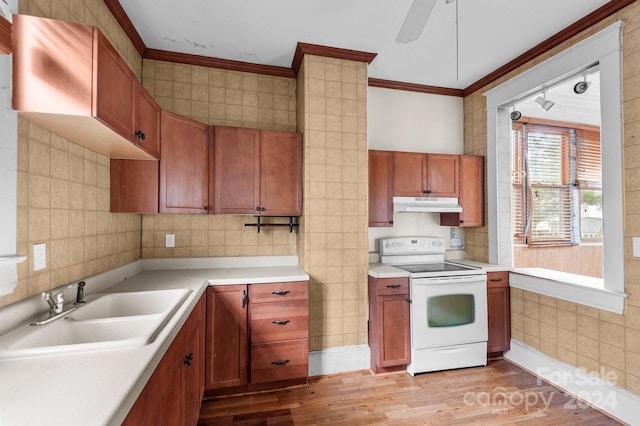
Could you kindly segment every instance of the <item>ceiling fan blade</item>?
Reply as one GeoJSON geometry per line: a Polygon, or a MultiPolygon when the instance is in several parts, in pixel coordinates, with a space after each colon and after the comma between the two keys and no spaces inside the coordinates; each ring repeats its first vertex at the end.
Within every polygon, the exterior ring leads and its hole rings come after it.
{"type": "Polygon", "coordinates": [[[396,42],[401,43],[407,43],[416,40],[421,34],[437,0],[414,0],[409,10],[396,39],[396,42]]]}

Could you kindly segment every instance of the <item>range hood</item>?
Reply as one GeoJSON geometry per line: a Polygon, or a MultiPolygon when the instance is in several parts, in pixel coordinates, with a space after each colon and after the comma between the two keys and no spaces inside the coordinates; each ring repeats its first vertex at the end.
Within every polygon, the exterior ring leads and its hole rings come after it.
{"type": "Polygon", "coordinates": [[[462,212],[462,208],[458,203],[458,198],[426,197],[393,197],[394,212],[434,212],[438,213],[457,212],[462,212]]]}

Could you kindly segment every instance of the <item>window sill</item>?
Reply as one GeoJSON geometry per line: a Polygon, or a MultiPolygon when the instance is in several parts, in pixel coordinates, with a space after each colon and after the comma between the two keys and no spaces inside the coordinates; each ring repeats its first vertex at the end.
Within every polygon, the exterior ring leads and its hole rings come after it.
{"type": "Polygon", "coordinates": [[[603,279],[567,273],[540,268],[519,268],[511,271],[509,281],[510,286],[516,288],[585,305],[619,314],[623,314],[625,294],[605,289],[603,279]]]}

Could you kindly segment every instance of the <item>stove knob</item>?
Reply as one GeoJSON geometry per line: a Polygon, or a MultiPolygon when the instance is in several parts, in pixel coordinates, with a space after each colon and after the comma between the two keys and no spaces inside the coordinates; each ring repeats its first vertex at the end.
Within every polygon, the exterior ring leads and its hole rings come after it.
{"type": "Polygon", "coordinates": [[[438,247],[442,247],[443,246],[443,242],[441,241],[438,242],[438,247]]]}
{"type": "Polygon", "coordinates": [[[397,244],[399,245],[397,246],[402,247],[403,245],[403,243],[401,242],[397,244]]]}

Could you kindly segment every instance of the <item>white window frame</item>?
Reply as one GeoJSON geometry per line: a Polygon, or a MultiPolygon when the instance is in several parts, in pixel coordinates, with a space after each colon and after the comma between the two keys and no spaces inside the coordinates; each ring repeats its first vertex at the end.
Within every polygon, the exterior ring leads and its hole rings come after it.
{"type": "Polygon", "coordinates": [[[530,95],[569,76],[598,63],[600,68],[601,88],[601,119],[603,212],[603,280],[536,268],[514,269],[510,275],[510,286],[579,303],[617,313],[622,313],[624,306],[624,270],[625,264],[624,233],[622,137],[623,126],[622,103],[622,20],[610,26],[485,93],[487,106],[487,141],[488,221],[489,261],[494,263],[513,266],[513,243],[511,225],[510,189],[511,183],[511,148],[509,106],[524,95],[530,95]]]}

